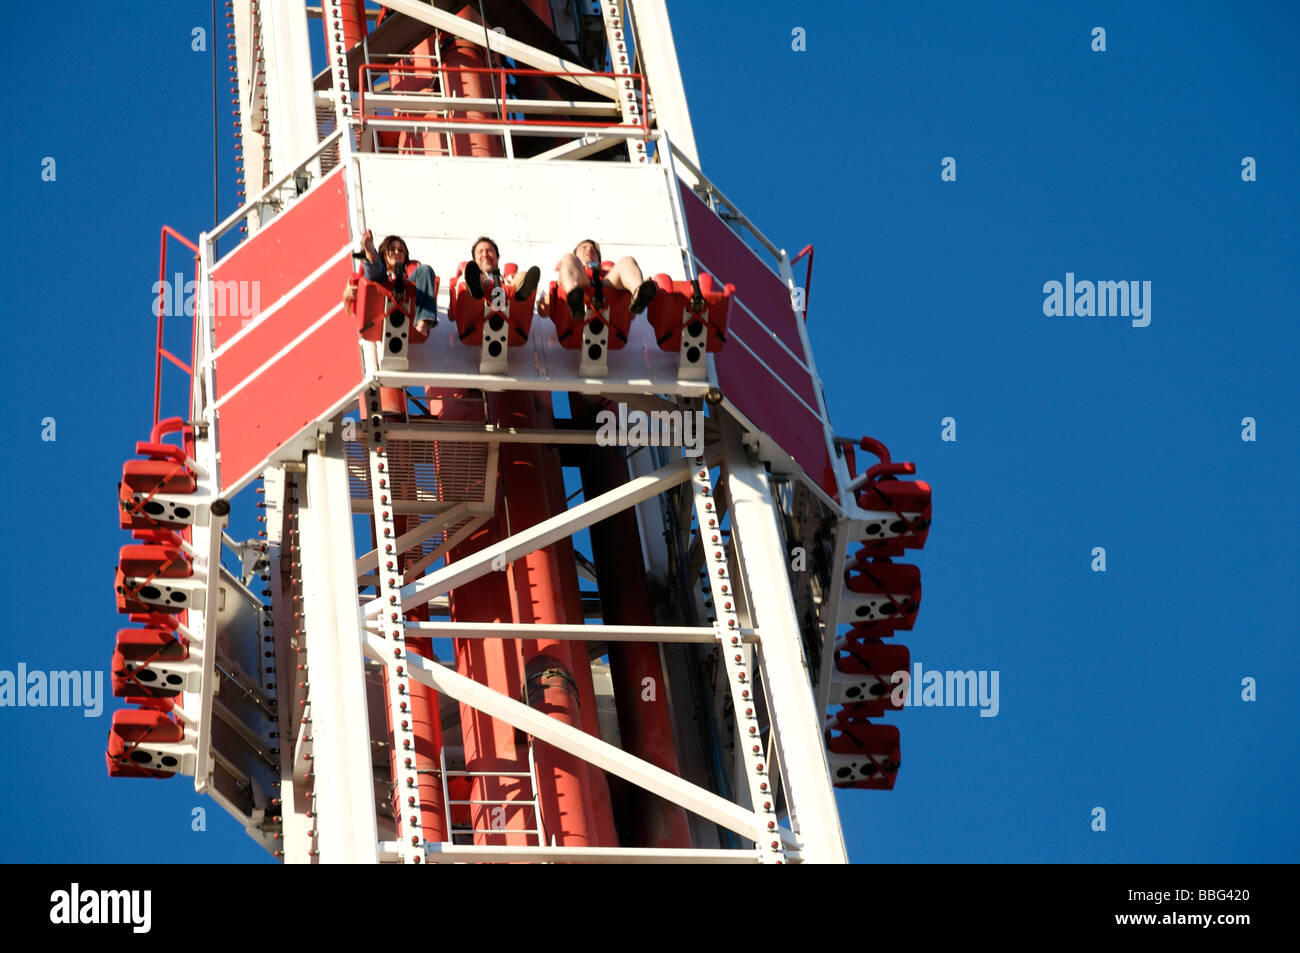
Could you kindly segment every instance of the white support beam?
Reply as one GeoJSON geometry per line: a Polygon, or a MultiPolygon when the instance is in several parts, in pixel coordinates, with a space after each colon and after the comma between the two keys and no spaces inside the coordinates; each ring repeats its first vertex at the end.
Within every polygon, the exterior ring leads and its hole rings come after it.
{"type": "MultiPolygon", "coordinates": [[[[452,534],[444,539],[443,543],[427,554],[405,571],[403,579],[405,584],[417,578],[427,567],[445,556],[450,550],[480,528],[491,516],[483,515],[475,518],[452,534]]],[[[430,600],[431,606],[434,600],[430,600]]]]}
{"type": "MultiPolygon", "coordinates": [[[[691,470],[686,460],[680,459],[649,474],[635,478],[613,490],[595,497],[450,565],[404,587],[401,596],[401,607],[405,610],[428,601],[497,568],[502,568],[514,561],[598,522],[613,514],[659,494],[689,479],[691,470]]],[[[365,604],[365,617],[378,618],[385,605],[377,599],[365,604]]]]}
{"type": "Polygon", "coordinates": [[[564,143],[551,149],[530,157],[529,161],[546,161],[558,159],[577,160],[601,152],[627,140],[620,138],[603,136],[589,131],[581,137],[564,143]]]}
{"type": "MultiPolygon", "coordinates": [[[[759,817],[748,810],[559,720],[530,707],[440,664],[412,652],[405,659],[410,676],[437,691],[488,715],[502,720],[542,741],[574,755],[751,840],[762,836],[759,817]]],[[[377,660],[389,665],[391,653],[388,640],[370,634],[367,639],[367,652],[377,660]]],[[[790,832],[782,832],[786,839],[790,832]]]]}
{"type": "Polygon", "coordinates": [[[322,863],[378,863],[378,834],[363,653],[363,632],[356,602],[355,561],[350,512],[348,472],[341,438],[334,433],[327,438],[327,452],[307,455],[305,488],[299,510],[303,596],[303,620],[310,670],[311,725],[313,744],[319,858],[322,863]]]}
{"type": "Polygon", "coordinates": [[[741,849],[696,849],[502,846],[488,845],[455,845],[440,843],[426,846],[426,860],[430,863],[464,863],[469,862],[526,863],[651,864],[675,864],[692,863],[715,864],[754,864],[758,861],[754,851],[741,849]]]}
{"type": "MultiPolygon", "coordinates": [[[[471,504],[467,502],[461,502],[451,508],[398,537],[393,546],[393,556],[395,557],[469,515],[471,504]]],[[[358,578],[378,568],[378,549],[369,551],[355,562],[358,578]]]]}
{"type": "Polygon", "coordinates": [[[472,21],[438,9],[429,4],[412,0],[384,0],[384,5],[394,12],[401,13],[462,39],[487,47],[492,51],[538,70],[587,74],[565,78],[581,87],[613,100],[617,94],[617,86],[611,78],[592,75],[586,67],[530,46],[472,21]]]}
{"type": "MultiPolygon", "coordinates": [[[[444,622],[408,622],[404,623],[407,630],[444,638],[509,638],[574,640],[594,642],[659,642],[683,644],[688,643],[710,644],[716,641],[716,631],[710,626],[654,626],[444,622]]],[[[742,641],[749,643],[756,642],[758,637],[754,629],[740,629],[742,641]]]]}
{"type": "MultiPolygon", "coordinates": [[[[395,423],[387,427],[388,439],[398,441],[414,440],[427,441],[538,443],[549,445],[597,445],[599,431],[593,430],[546,428],[525,428],[503,427],[486,424],[395,423]]],[[[368,434],[370,423],[366,421],[363,429],[368,434]]]]}
{"type": "MultiPolygon", "coordinates": [[[[664,0],[636,0],[631,6],[631,20],[636,46],[646,77],[653,105],[654,125],[667,132],[674,146],[697,168],[700,164],[679,64],[666,7],[664,0]]],[[[681,176],[691,188],[696,184],[696,178],[687,171],[681,176]]]]}
{"type": "MultiPolygon", "coordinates": [[[[365,104],[367,108],[382,109],[386,108],[410,112],[430,112],[448,110],[493,112],[501,106],[501,98],[454,97],[425,93],[365,93],[365,104]]],[[[600,116],[616,119],[620,116],[619,104],[609,101],[587,100],[541,100],[507,99],[509,112],[529,115],[600,116]]]]}
{"type": "MultiPolygon", "coordinates": [[[[263,2],[259,6],[267,71],[267,101],[269,116],[272,174],[277,176],[293,170],[293,164],[317,146],[318,136],[314,109],[309,108],[314,101],[313,77],[305,7],[301,4],[263,2]]],[[[319,178],[319,167],[313,168],[314,178],[319,178]]]]}
{"type": "Polygon", "coordinates": [[[815,706],[808,669],[787,573],[787,556],[782,545],[775,504],[765,468],[749,460],[738,424],[729,420],[725,428],[726,459],[724,464],[733,546],[738,546],[740,571],[744,574],[753,621],[760,631],[759,658],[791,821],[804,846],[803,859],[807,862],[847,863],[847,857],[825,751],[822,718],[815,706]]]}

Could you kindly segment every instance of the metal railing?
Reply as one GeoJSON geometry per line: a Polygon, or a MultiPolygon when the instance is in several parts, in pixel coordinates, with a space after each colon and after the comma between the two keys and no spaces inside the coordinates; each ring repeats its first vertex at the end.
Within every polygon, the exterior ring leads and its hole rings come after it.
{"type": "MultiPolygon", "coordinates": [[[[192,365],[187,365],[169,351],[163,347],[164,319],[167,314],[170,301],[159,307],[160,301],[155,297],[157,324],[155,355],[155,368],[153,426],[158,424],[160,417],[161,378],[162,360],[165,357],[189,375],[192,389],[193,376],[192,365]]],[[[195,283],[197,288],[199,277],[199,269],[200,247],[169,226],[164,225],[161,230],[159,283],[163,286],[158,293],[167,293],[169,285],[166,269],[167,251],[167,240],[169,236],[180,242],[194,252],[195,283]]],[[[175,300],[177,291],[173,288],[168,298],[175,300]]],[[[184,288],[180,289],[182,300],[184,288]]],[[[192,361],[196,359],[193,353],[192,361]]]]}
{"type": "Polygon", "coordinates": [[[361,130],[441,133],[449,139],[443,153],[454,156],[455,146],[450,134],[482,133],[502,136],[508,157],[514,156],[510,135],[547,136],[579,136],[597,131],[623,138],[649,138],[646,83],[644,75],[490,67],[460,67],[431,62],[427,65],[411,62],[409,56],[399,63],[369,62],[360,65],[361,87],[356,121],[361,130]],[[638,99],[643,106],[641,122],[632,124],[623,121],[619,102],[613,99],[524,99],[510,97],[510,79],[563,79],[576,78],[631,79],[639,83],[639,90],[627,90],[622,95],[638,99]],[[448,95],[449,78],[466,79],[476,76],[484,77],[491,90],[491,96],[448,95]],[[411,77],[424,88],[414,89],[396,88],[411,77]],[[387,86],[375,80],[386,75],[387,86]],[[554,119],[532,117],[554,115],[554,119]],[[583,120],[574,116],[597,117],[583,120]]]}

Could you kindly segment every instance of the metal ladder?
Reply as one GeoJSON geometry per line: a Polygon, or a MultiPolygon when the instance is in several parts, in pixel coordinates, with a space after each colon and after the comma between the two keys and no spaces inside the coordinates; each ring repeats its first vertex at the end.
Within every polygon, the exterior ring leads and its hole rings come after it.
{"type": "MultiPolygon", "coordinates": [[[[446,806],[448,822],[448,835],[451,843],[456,843],[456,836],[468,836],[472,839],[475,835],[498,836],[521,834],[536,838],[536,844],[531,846],[544,846],[547,842],[541,819],[533,741],[530,737],[528,744],[528,771],[486,771],[452,770],[447,767],[445,746],[440,752],[440,761],[443,802],[446,806]],[[531,787],[531,799],[498,800],[492,799],[451,800],[448,777],[487,778],[527,778],[531,787]],[[488,806],[518,809],[532,807],[534,827],[520,829],[493,826],[484,830],[473,826],[473,813],[474,806],[488,806]],[[469,827],[454,828],[451,821],[452,808],[456,806],[469,806],[471,813],[471,822],[469,827]]],[[[504,822],[505,811],[500,816],[504,822]]]]}

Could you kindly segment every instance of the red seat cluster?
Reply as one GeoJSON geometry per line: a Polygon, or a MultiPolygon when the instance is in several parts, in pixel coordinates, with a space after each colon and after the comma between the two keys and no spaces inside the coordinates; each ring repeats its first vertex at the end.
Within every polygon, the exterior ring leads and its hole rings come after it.
{"type": "Polygon", "coordinates": [[[833,784],[840,787],[892,789],[901,761],[898,727],[869,721],[902,707],[910,685],[910,654],[905,646],[883,640],[902,630],[912,630],[921,604],[920,569],[894,560],[926,544],[931,520],[931,488],[926,482],[902,479],[915,473],[914,463],[892,463],[888,449],[880,442],[865,436],[855,446],[880,458],[859,480],[852,443],[846,453],[850,478],[857,482],[856,503],[865,512],[856,514],[854,524],[862,529],[860,545],[846,566],[839,622],[851,625],[837,644],[830,700],[842,706],[828,722],[826,738],[833,784]]]}
{"type": "Polygon", "coordinates": [[[185,726],[170,714],[180,693],[186,689],[186,674],[174,666],[189,661],[190,651],[181,633],[185,612],[192,600],[194,587],[178,584],[194,575],[184,539],[197,514],[197,475],[190,465],[194,434],[179,417],[156,424],[149,441],[135,444],[140,459],[126,460],[118,493],[120,525],[131,532],[133,542],[121,548],[115,574],[116,609],[138,627],[118,630],[110,672],[114,695],[141,707],[114,712],[106,755],[110,776],[170,777],[181,768],[181,752],[157,748],[184,742],[185,726]],[[163,442],[164,436],[179,432],[183,447],[163,442]]]}

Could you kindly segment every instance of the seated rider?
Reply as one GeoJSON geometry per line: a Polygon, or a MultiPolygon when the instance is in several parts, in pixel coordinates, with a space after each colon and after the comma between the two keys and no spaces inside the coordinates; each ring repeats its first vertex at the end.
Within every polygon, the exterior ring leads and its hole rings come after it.
{"type": "MultiPolygon", "coordinates": [[[[374,244],[372,231],[368,229],[363,236],[363,247],[367,260],[364,266],[364,275],[367,280],[386,283],[395,289],[406,284],[406,273],[409,257],[406,244],[401,237],[394,235],[386,236],[377,250],[374,244]]],[[[415,327],[422,333],[427,333],[429,328],[438,324],[435,290],[435,273],[428,265],[420,264],[410,277],[410,283],[414,286],[415,304],[415,327]]]]}
{"type": "MultiPolygon", "coordinates": [[[[634,293],[629,311],[635,315],[644,310],[653,299],[658,290],[656,283],[645,279],[636,260],[629,255],[619,259],[607,272],[603,272],[600,246],[592,239],[580,241],[572,253],[566,253],[559,263],[557,282],[560,293],[564,295],[570,311],[576,319],[584,316],[583,289],[593,286],[590,271],[602,276],[602,285],[634,293]]],[[[538,307],[539,314],[548,315],[550,306],[548,289],[538,307]]]]}
{"type": "Polygon", "coordinates": [[[499,250],[497,244],[490,237],[482,236],[474,242],[471,251],[471,260],[466,263],[463,278],[472,296],[481,300],[484,296],[483,279],[491,279],[496,287],[501,287],[513,294],[515,300],[521,302],[531,299],[540,280],[540,267],[533,265],[524,272],[502,277],[499,272],[499,250]]]}

